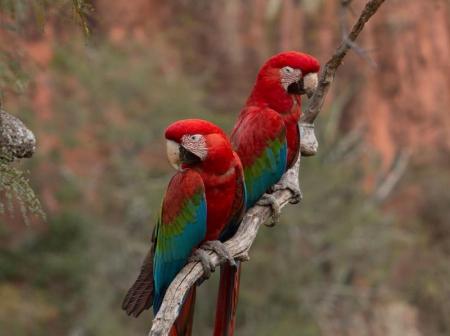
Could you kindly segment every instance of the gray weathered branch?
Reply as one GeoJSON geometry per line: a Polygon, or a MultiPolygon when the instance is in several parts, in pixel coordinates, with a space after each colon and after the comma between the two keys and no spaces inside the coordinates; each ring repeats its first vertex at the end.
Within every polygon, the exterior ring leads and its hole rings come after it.
{"type": "MultiPolygon", "coordinates": [[[[301,120],[303,127],[304,134],[308,140],[308,144],[302,143],[302,154],[313,155],[317,149],[317,145],[312,126],[307,128],[307,124],[312,124],[319,113],[336,72],[347,52],[352,47],[347,41],[355,41],[365,24],[385,0],[369,0],[347,38],[345,38],[332,57],[326,64],[320,76],[318,87],[310,103],[301,120]]],[[[166,293],[161,307],[154,320],[148,336],[164,336],[168,334],[178,314],[184,298],[189,289],[196,284],[203,274],[203,270],[200,262],[191,262],[185,266],[172,282],[166,293]]],[[[235,236],[224,244],[234,258],[244,261],[248,260],[248,253],[255,239],[260,226],[270,218],[271,212],[269,207],[255,206],[247,212],[235,236]]],[[[273,194],[278,201],[281,207],[286,206],[293,196],[289,190],[280,190],[273,194]]],[[[300,156],[298,161],[282,178],[294,183],[298,183],[300,156]]],[[[219,259],[218,255],[213,252],[209,252],[212,264],[218,266],[225,261],[219,259]]]]}

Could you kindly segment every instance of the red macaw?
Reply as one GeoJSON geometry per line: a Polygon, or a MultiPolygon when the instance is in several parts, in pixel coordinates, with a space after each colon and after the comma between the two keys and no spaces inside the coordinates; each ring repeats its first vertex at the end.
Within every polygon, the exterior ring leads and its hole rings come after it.
{"type": "MultiPolygon", "coordinates": [[[[301,94],[311,95],[317,84],[318,80],[319,62],[314,58],[306,54],[294,51],[279,53],[271,58],[262,66],[259,72],[253,89],[242,111],[231,135],[231,141],[243,164],[247,197],[246,207],[251,208],[258,200],[263,205],[271,205],[277,218],[279,207],[274,198],[265,193],[278,182],[287,169],[294,165],[299,154],[300,142],[300,136],[298,124],[301,113],[301,94]]],[[[229,336],[233,334],[235,319],[235,313],[239,289],[240,265],[236,269],[224,264],[225,271],[221,275],[219,297],[216,315],[215,335],[222,335],[220,331],[226,330],[225,335],[229,336]]],[[[279,188],[290,188],[298,198],[301,194],[296,185],[284,185],[279,188]]]]}
{"type": "MultiPolygon", "coordinates": [[[[123,301],[122,307],[128,314],[136,317],[144,310],[152,306],[155,315],[159,310],[167,288],[180,270],[190,259],[190,255],[195,248],[202,246],[194,254],[193,260],[201,260],[207,274],[211,271],[201,249],[212,249],[234,265],[234,261],[221,243],[233,235],[237,229],[245,209],[245,189],[242,166],[238,157],[233,151],[230,143],[224,132],[214,124],[200,119],[188,119],[175,122],[166,129],[165,134],[167,141],[167,153],[169,161],[178,171],[169,183],[162,205],[161,215],[154,230],[151,248],[141,268],[140,274],[123,301]]],[[[169,335],[191,335],[192,325],[195,297],[195,287],[193,287],[185,298],[180,314],[169,335]]]]}
{"type": "MultiPolygon", "coordinates": [[[[268,59],[259,72],[253,89],[243,109],[240,114],[231,136],[231,141],[243,164],[247,194],[247,208],[252,206],[273,186],[278,182],[287,169],[293,166],[298,158],[300,145],[300,135],[298,123],[301,115],[301,95],[306,94],[310,97],[317,86],[318,80],[319,62],[312,56],[296,51],[289,51],[280,53],[268,59]]],[[[298,198],[301,194],[296,186],[283,186],[292,190],[298,198]]],[[[262,200],[263,206],[268,204],[262,200]]]]}

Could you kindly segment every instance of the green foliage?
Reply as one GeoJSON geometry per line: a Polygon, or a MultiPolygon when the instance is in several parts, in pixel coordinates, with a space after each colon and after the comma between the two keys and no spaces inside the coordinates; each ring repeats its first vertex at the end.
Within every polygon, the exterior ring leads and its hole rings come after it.
{"type": "Polygon", "coordinates": [[[29,79],[29,75],[25,72],[22,66],[22,56],[12,51],[0,51],[0,104],[3,98],[2,95],[4,91],[11,91],[17,94],[23,93],[27,87],[29,79]]]}
{"type": "Polygon", "coordinates": [[[436,167],[418,166],[411,170],[403,182],[405,186],[412,185],[419,180],[420,191],[420,202],[415,214],[415,222],[408,222],[408,230],[413,233],[416,238],[403,253],[399,263],[405,274],[398,275],[395,279],[395,284],[406,298],[421,310],[421,317],[428,327],[429,334],[436,335],[447,335],[450,331],[450,322],[449,318],[450,304],[448,298],[450,294],[450,270],[448,261],[450,254],[450,214],[449,210],[450,198],[450,191],[448,187],[450,180],[448,169],[436,169],[436,167]]]}
{"type": "MultiPolygon", "coordinates": [[[[91,266],[87,257],[87,247],[89,243],[89,227],[86,219],[74,213],[66,212],[50,219],[48,223],[48,229],[41,233],[36,229],[29,231],[21,241],[15,244],[7,243],[0,245],[0,291],[12,300],[9,312],[0,310],[0,323],[3,332],[7,334],[24,335],[28,334],[39,335],[45,335],[50,323],[55,333],[60,334],[73,326],[73,317],[83,302],[80,298],[86,283],[86,275],[90,272],[91,266]],[[24,284],[18,289],[8,285],[16,283],[24,284]],[[11,314],[22,317],[19,319],[11,319],[11,314]]],[[[2,225],[1,240],[10,242],[14,236],[14,231],[2,225]]]]}
{"type": "Polygon", "coordinates": [[[3,155],[0,158],[0,193],[5,201],[0,201],[0,213],[4,214],[6,209],[10,215],[14,215],[14,209],[13,200],[15,199],[18,204],[20,212],[24,221],[28,224],[29,218],[29,214],[37,215],[45,219],[45,214],[42,209],[40,202],[30,184],[28,179],[23,172],[11,165],[11,160],[3,155]]]}
{"type": "Polygon", "coordinates": [[[21,31],[27,27],[31,21],[36,25],[35,29],[41,29],[47,19],[47,14],[50,9],[58,11],[59,15],[67,16],[72,14],[78,22],[85,35],[89,35],[90,31],[87,20],[88,16],[92,14],[93,8],[89,0],[0,0],[0,10],[14,20],[14,22],[5,24],[4,28],[16,31],[21,31]]]}
{"type": "MultiPolygon", "coordinates": [[[[21,214],[25,222],[29,222],[28,213],[36,214],[44,218],[46,218],[39,201],[25,176],[25,173],[10,165],[11,159],[2,154],[0,158],[0,192],[6,200],[6,207],[11,215],[13,212],[13,198],[17,200],[21,214]]],[[[67,9],[67,4],[72,3],[68,0],[59,0],[57,6],[54,1],[46,0],[0,0],[0,10],[11,18],[16,22],[9,22],[5,20],[4,28],[15,31],[19,31],[29,25],[30,18],[34,18],[34,22],[37,23],[36,27],[42,27],[46,19],[46,13],[50,7],[55,8],[62,12],[67,9]]],[[[22,55],[16,51],[0,51],[0,107],[2,102],[2,95],[4,91],[12,91],[17,94],[23,93],[29,81],[29,76],[22,66],[22,55]]],[[[87,17],[93,8],[86,0],[73,0],[73,9],[82,27],[85,34],[89,35],[89,28],[87,22],[87,17]]],[[[5,213],[5,203],[0,201],[0,213],[5,213]]]]}

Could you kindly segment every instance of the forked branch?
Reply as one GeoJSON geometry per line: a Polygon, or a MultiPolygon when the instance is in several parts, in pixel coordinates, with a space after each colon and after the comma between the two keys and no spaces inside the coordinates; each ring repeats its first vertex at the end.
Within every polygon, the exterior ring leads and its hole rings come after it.
{"type": "Polygon", "coordinates": [[[318,87],[313,96],[308,107],[300,120],[305,123],[313,123],[321,110],[323,104],[327,93],[337,70],[348,51],[351,49],[355,41],[364,27],[366,22],[373,16],[385,0],[371,0],[368,1],[355,24],[353,26],[351,31],[343,40],[332,56],[325,65],[320,75],[319,80],[318,87]]]}

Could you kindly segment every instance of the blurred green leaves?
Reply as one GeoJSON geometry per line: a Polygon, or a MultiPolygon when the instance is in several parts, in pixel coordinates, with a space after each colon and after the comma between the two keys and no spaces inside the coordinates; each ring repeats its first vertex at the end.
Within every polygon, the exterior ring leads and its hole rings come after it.
{"type": "Polygon", "coordinates": [[[27,223],[29,220],[29,214],[36,215],[44,219],[46,217],[41,206],[40,202],[31,186],[30,185],[25,173],[19,170],[11,164],[11,160],[0,156],[0,196],[3,198],[0,201],[0,214],[14,215],[14,201],[17,201],[19,209],[23,219],[27,223]]]}

